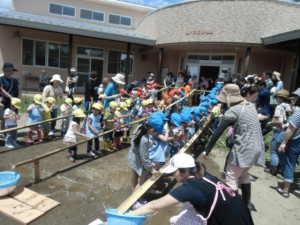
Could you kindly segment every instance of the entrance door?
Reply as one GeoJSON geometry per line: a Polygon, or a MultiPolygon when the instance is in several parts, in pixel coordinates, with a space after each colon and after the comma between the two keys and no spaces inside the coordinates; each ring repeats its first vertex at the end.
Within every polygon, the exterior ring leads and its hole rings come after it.
{"type": "MultiPolygon", "coordinates": [[[[200,69],[200,77],[212,78],[214,83],[216,82],[214,81],[218,78],[220,67],[218,66],[201,66],[200,69]]],[[[201,79],[199,79],[199,84],[200,86],[201,79]]]]}

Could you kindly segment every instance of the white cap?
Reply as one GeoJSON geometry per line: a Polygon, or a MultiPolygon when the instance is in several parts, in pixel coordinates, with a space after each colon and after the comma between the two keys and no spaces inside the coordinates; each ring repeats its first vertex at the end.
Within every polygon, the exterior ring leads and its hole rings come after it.
{"type": "Polygon", "coordinates": [[[178,153],[170,159],[170,164],[162,170],[163,173],[167,173],[167,174],[175,172],[177,169],[182,168],[192,168],[196,166],[194,158],[192,156],[185,153],[178,153]]]}
{"type": "Polygon", "coordinates": [[[76,69],[75,68],[71,68],[70,71],[71,72],[76,72],[76,69]]]}

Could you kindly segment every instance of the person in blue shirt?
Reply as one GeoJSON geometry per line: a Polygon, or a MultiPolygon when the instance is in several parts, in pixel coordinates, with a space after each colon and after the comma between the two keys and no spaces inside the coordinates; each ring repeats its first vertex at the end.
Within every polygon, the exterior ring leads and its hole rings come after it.
{"type": "Polygon", "coordinates": [[[118,88],[119,90],[118,84],[124,85],[125,83],[125,77],[123,74],[117,73],[112,79],[111,83],[106,87],[104,94],[104,107],[106,110],[109,106],[109,104],[112,100],[113,101],[120,96],[118,88]]]}
{"type": "Polygon", "coordinates": [[[270,91],[266,86],[266,82],[262,80],[259,80],[257,83],[257,87],[259,91],[259,94],[257,100],[258,113],[269,117],[270,115],[270,91]]]}

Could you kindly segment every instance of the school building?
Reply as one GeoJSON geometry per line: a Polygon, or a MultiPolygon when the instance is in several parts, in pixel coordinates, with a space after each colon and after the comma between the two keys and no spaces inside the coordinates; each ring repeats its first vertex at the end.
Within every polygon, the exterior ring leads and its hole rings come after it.
{"type": "Polygon", "coordinates": [[[79,76],[78,87],[82,89],[92,70],[97,70],[100,80],[104,77],[112,77],[118,72],[125,74],[127,82],[135,80],[141,81],[149,71],[154,72],[157,81],[161,82],[168,71],[176,74],[180,71],[186,71],[192,75],[211,77],[215,79],[223,72],[228,78],[233,74],[244,76],[251,74],[258,74],[266,70],[275,70],[281,73],[285,88],[291,90],[300,86],[300,5],[273,0],[210,0],[190,1],[158,9],[112,0],[25,0],[2,0],[0,7],[0,65],[7,61],[12,62],[19,71],[15,74],[24,89],[36,89],[40,72],[44,68],[49,75],[57,73],[66,79],[69,69],[75,66],[79,76]]]}

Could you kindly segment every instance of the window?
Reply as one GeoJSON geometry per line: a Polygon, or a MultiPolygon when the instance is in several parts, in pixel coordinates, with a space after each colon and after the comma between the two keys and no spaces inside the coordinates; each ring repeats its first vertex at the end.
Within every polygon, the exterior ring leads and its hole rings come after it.
{"type": "Polygon", "coordinates": [[[49,6],[49,12],[53,14],[68,16],[70,16],[74,17],[75,15],[75,7],[72,7],[58,4],[50,3],[49,6]]]}
{"type": "Polygon", "coordinates": [[[25,39],[23,39],[22,54],[22,64],[24,65],[35,66],[46,66],[60,68],[66,68],[68,67],[69,55],[69,46],[65,44],[55,43],[49,43],[44,41],[40,41],[25,39]]]}
{"type": "MultiPolygon", "coordinates": [[[[108,62],[108,70],[107,72],[111,74],[122,73],[126,73],[127,61],[126,59],[127,55],[125,52],[111,51],[109,51],[108,62]]],[[[129,73],[130,74],[132,74],[133,66],[133,54],[130,54],[129,73]]]]}
{"type": "Polygon", "coordinates": [[[131,26],[131,18],[129,17],[112,14],[109,14],[109,23],[118,25],[131,26]]]}
{"type": "Polygon", "coordinates": [[[104,50],[102,49],[94,48],[79,46],[77,48],[77,54],[79,55],[83,55],[92,57],[103,58],[104,56],[104,50]]]}
{"type": "Polygon", "coordinates": [[[48,61],[48,66],[50,67],[67,68],[68,66],[68,61],[69,49],[68,45],[61,44],[57,43],[49,43],[48,48],[48,56],[49,54],[48,61]]]}
{"type": "Polygon", "coordinates": [[[93,11],[91,10],[81,9],[80,12],[80,18],[85,19],[98,21],[103,22],[104,20],[104,13],[102,12],[93,11]]]}

